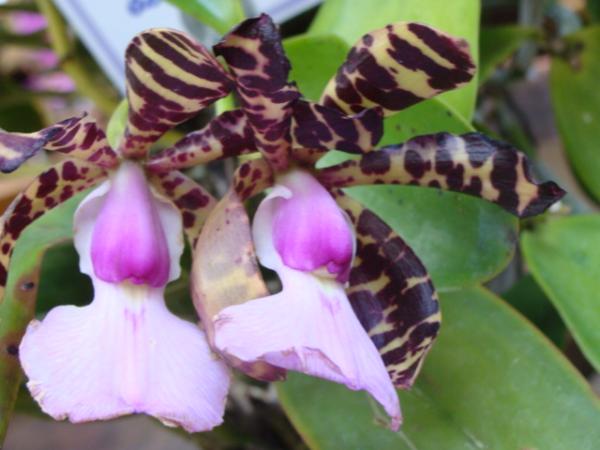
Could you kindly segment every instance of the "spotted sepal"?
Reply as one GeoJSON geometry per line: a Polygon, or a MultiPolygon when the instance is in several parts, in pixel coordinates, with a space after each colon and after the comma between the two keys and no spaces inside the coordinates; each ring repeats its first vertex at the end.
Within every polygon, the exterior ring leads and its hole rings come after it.
{"type": "Polygon", "coordinates": [[[9,263],[16,241],[27,226],[46,212],[67,200],[77,193],[97,183],[108,175],[100,166],[83,161],[67,160],[50,168],[37,177],[29,186],[14,199],[0,219],[0,300],[2,299],[7,280],[9,263]]]}
{"type": "Polygon", "coordinates": [[[145,167],[154,172],[161,172],[203,164],[220,159],[257,151],[252,130],[245,115],[242,110],[238,109],[223,113],[209,122],[203,129],[188,134],[172,147],[157,154],[148,161],[145,167]]]}
{"type": "MultiPolygon", "coordinates": [[[[224,308],[269,295],[269,292],[261,276],[252,239],[249,220],[243,204],[235,190],[231,189],[219,202],[210,215],[194,248],[191,276],[192,294],[195,306],[202,320],[210,343],[214,348],[214,327],[213,318],[224,308]]],[[[263,362],[246,363],[228,357],[228,363],[255,378],[267,381],[282,380],[285,376],[285,371],[263,362]]]]}
{"type": "Polygon", "coordinates": [[[151,29],[136,35],[126,49],[126,67],[127,97],[129,105],[129,113],[124,138],[121,142],[121,152],[128,157],[144,157],[151,144],[172,127],[187,120],[218,99],[224,97],[233,87],[233,82],[214,56],[192,38],[184,33],[167,29],[151,29]]]}
{"type": "Polygon", "coordinates": [[[182,173],[177,171],[171,171],[155,174],[149,173],[149,179],[153,187],[163,196],[170,201],[178,208],[182,215],[183,228],[190,245],[194,245],[199,236],[206,219],[216,204],[214,197],[201,186],[193,180],[182,173]]]}
{"type": "Polygon", "coordinates": [[[497,204],[509,212],[520,217],[527,217],[539,214],[565,195],[565,191],[552,181],[539,184],[533,181],[529,163],[526,156],[508,144],[497,141],[478,133],[471,133],[459,136],[445,133],[415,137],[403,144],[388,146],[366,155],[355,161],[349,161],[322,170],[319,174],[320,180],[329,187],[338,187],[371,184],[406,184],[426,186],[459,192],[479,197],[497,204]]]}
{"type": "Polygon", "coordinates": [[[92,162],[106,168],[110,168],[116,166],[118,162],[118,156],[111,148],[102,129],[100,129],[94,119],[85,114],[83,116],[70,118],[34,133],[11,133],[0,130],[0,171],[4,173],[10,172],[16,169],[25,161],[43,149],[65,153],[72,157],[92,162]]]}
{"type": "Polygon", "coordinates": [[[287,167],[290,145],[290,134],[291,106],[300,95],[295,86],[287,81],[290,65],[284,53],[279,33],[269,16],[263,14],[259,17],[245,20],[227,35],[214,48],[216,54],[223,56],[234,76],[238,93],[244,110],[254,131],[257,146],[274,168],[283,170],[287,167]]]}
{"type": "Polygon", "coordinates": [[[373,213],[351,198],[338,192],[337,203],[346,211],[355,227],[357,242],[356,256],[350,274],[348,296],[356,315],[379,351],[395,386],[409,389],[417,376],[424,359],[438,333],[441,317],[437,295],[429,275],[422,263],[412,250],[389,226],[373,213]]]}
{"type": "Polygon", "coordinates": [[[367,108],[381,105],[386,115],[410,106],[422,100],[458,87],[471,80],[475,72],[475,66],[470,56],[467,41],[453,37],[418,23],[399,22],[364,35],[350,51],[345,62],[327,85],[321,99],[322,104],[339,109],[347,113],[355,113],[367,108]]]}
{"type": "Polygon", "coordinates": [[[272,186],[274,181],[274,173],[270,164],[262,158],[245,161],[237,168],[233,178],[232,185],[240,199],[244,201],[272,186]]]}
{"type": "Polygon", "coordinates": [[[292,128],[293,147],[317,149],[323,152],[333,149],[360,154],[371,151],[380,139],[383,133],[383,117],[380,108],[366,109],[357,114],[349,116],[338,110],[303,100],[299,100],[293,105],[292,128]]]}

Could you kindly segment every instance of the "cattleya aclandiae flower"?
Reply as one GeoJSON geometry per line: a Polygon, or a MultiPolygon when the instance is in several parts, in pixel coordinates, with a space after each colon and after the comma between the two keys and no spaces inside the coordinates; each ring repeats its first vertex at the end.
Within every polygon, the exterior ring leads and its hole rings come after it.
{"type": "MultiPolygon", "coordinates": [[[[115,149],[111,148],[104,133],[89,116],[71,118],[35,133],[0,133],[0,170],[9,173],[42,148],[64,153],[71,157],[45,171],[16,198],[3,216],[0,244],[0,299],[6,286],[8,266],[15,242],[25,227],[45,212],[85,189],[104,181],[80,203],[74,218],[74,242],[80,257],[80,270],[92,278],[95,293],[93,302],[86,307],[60,306],[52,309],[42,321],[32,321],[21,342],[19,356],[32,394],[45,412],[58,419],[67,418],[74,422],[105,419],[131,413],[147,413],[168,424],[181,426],[190,432],[207,430],[221,423],[229,384],[228,370],[210,349],[203,331],[197,326],[173,315],[167,310],[163,296],[166,283],[179,277],[184,230],[191,243],[195,241],[206,216],[216,201],[192,180],[175,170],[153,174],[146,171],[148,148],[167,130],[195,115],[206,106],[227,94],[234,87],[231,78],[209,52],[186,35],[172,30],[154,29],[140,34],[133,39],[126,51],[126,68],[129,115],[124,135],[115,149]]],[[[238,113],[225,114],[226,124],[212,123],[210,127],[218,130],[207,144],[218,151],[223,150],[228,126],[242,120],[238,113]]]]}
{"type": "MultiPolygon", "coordinates": [[[[491,201],[521,218],[540,213],[565,194],[553,181],[537,185],[531,178],[527,158],[513,148],[475,133],[458,136],[445,133],[424,136],[373,151],[383,132],[383,117],[471,80],[475,69],[465,42],[418,23],[396,23],[367,34],[351,49],[345,62],[328,84],[319,103],[306,101],[288,79],[289,67],[274,23],[265,15],[241,23],[214,48],[231,70],[247,121],[237,134],[240,143],[250,135],[263,158],[246,161],[237,169],[232,188],[210,214],[195,248],[192,288],[195,304],[203,320],[211,343],[231,364],[262,380],[279,379],[286,370],[295,370],[367,391],[382,405],[391,418],[391,428],[396,429],[402,420],[395,387],[410,388],[441,325],[437,296],[426,269],[408,245],[385,222],[339,189],[344,187],[369,184],[411,184],[466,193],[491,201]],[[314,163],[331,148],[362,156],[318,171],[314,163]],[[256,256],[262,265],[275,271],[281,280],[282,291],[270,295],[260,276],[256,256]],[[242,202],[272,186],[258,207],[251,227],[242,202]]],[[[204,161],[206,129],[184,139],[148,163],[152,170],[160,171],[179,167],[188,160],[204,161]]],[[[238,147],[245,153],[253,146],[249,144],[238,147]]]]}

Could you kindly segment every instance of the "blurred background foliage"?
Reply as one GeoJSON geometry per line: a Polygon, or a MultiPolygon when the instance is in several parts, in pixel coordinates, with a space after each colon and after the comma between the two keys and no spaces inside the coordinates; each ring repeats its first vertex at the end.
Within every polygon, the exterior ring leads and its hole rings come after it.
{"type": "MultiPolygon", "coordinates": [[[[293,66],[292,77],[307,97],[315,100],[354,42],[364,33],[398,20],[420,21],[467,39],[479,64],[478,77],[464,88],[421,103],[386,119],[383,144],[398,143],[416,135],[444,131],[459,133],[478,130],[511,143],[531,156],[538,179],[554,179],[570,193],[546,215],[520,222],[494,205],[463,195],[413,187],[378,186],[349,189],[350,194],[366,202],[409,242],[427,266],[441,295],[443,327],[414,390],[400,393],[406,423],[398,434],[383,428],[382,414],[366,395],[323,381],[291,373],[288,382],[269,386],[236,375],[224,425],[213,432],[189,436],[170,431],[145,418],[126,418],[103,424],[75,425],[53,422],[43,417],[21,384],[21,372],[6,341],[32,318],[61,303],[86,304],[92,297],[89,280],[77,270],[77,256],[70,241],[72,216],[77,198],[32,225],[19,241],[10,270],[9,289],[0,309],[0,432],[5,433],[12,410],[16,410],[6,441],[8,449],[112,449],[116,448],[177,449],[432,449],[597,449],[600,444],[600,216],[598,208],[600,200],[600,0],[328,0],[282,25],[285,48],[293,66]]],[[[49,0],[33,2],[8,2],[0,5],[0,127],[13,131],[31,131],[86,110],[107,124],[120,96],[49,0]]],[[[169,0],[191,18],[223,34],[244,16],[243,4],[236,0],[169,0]]],[[[17,172],[0,178],[1,208],[35,175],[60,155],[39,155],[17,172]]],[[[219,196],[225,191],[236,161],[227,161],[193,169],[190,174],[219,196]]],[[[185,275],[168,287],[169,306],[180,315],[194,318],[185,275]]],[[[213,112],[209,110],[158,142],[159,149],[187,131],[199,128],[213,112]]],[[[109,126],[110,135],[118,136],[126,106],[120,106],[109,126]]],[[[323,164],[340,160],[334,152],[323,164]]],[[[189,268],[189,250],[184,259],[184,268],[189,268]]]]}

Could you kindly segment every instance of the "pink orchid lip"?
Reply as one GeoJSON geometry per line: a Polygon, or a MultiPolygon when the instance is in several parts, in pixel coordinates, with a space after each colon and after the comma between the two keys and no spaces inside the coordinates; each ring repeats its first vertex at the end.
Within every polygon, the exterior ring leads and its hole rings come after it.
{"type": "Polygon", "coordinates": [[[304,237],[304,243],[313,244],[332,228],[340,229],[330,239],[342,237],[350,241],[352,234],[343,214],[329,194],[307,172],[295,171],[281,178],[259,206],[253,220],[252,231],[257,257],[262,265],[276,272],[283,288],[278,293],[226,307],[214,316],[214,345],[228,359],[251,364],[262,362],[284,369],[296,371],[342,384],[353,390],[365,390],[383,407],[390,418],[390,429],[397,430],[401,422],[401,412],[398,396],[379,352],[354,312],[342,282],[322,273],[331,271],[330,260],[335,262],[334,270],[351,260],[353,251],[353,242],[343,242],[327,248],[328,240],[318,248],[322,251],[293,253],[289,248],[276,247],[277,239],[282,239],[281,230],[276,230],[277,222],[286,221],[285,225],[298,232],[294,235],[288,229],[286,238],[304,237]],[[282,216],[282,206],[288,205],[301,207],[299,218],[282,216]],[[316,192],[317,200],[311,202],[309,196],[299,190],[316,192]],[[292,260],[306,255],[309,262],[292,260]],[[322,233],[314,236],[309,231],[316,231],[322,233]],[[310,230],[301,230],[301,226],[309,226],[310,230]],[[298,265],[300,269],[292,268],[291,264],[298,265]]]}
{"type": "Polygon", "coordinates": [[[273,223],[274,245],[283,261],[288,267],[306,272],[315,272],[321,275],[332,276],[342,281],[347,281],[354,250],[354,235],[346,217],[329,192],[308,172],[298,169],[294,169],[279,177],[276,184],[289,190],[289,195],[272,200],[278,202],[273,223]]]}
{"type": "Polygon", "coordinates": [[[110,187],[96,220],[94,227],[91,246],[91,256],[95,275],[103,281],[114,283],[119,283],[128,280],[134,284],[146,284],[153,287],[165,286],[169,278],[170,258],[166,236],[159,217],[156,200],[149,188],[142,168],[134,162],[124,161],[111,179],[110,187]]]}

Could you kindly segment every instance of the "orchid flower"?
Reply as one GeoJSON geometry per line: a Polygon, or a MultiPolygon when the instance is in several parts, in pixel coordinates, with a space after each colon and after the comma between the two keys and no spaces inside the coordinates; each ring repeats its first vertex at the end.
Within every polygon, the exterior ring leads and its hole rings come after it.
{"type": "MultiPolygon", "coordinates": [[[[35,133],[28,134],[0,132],[0,170],[9,173],[42,148],[65,153],[69,158],[45,171],[11,204],[3,218],[0,240],[0,299],[6,285],[9,262],[15,242],[25,227],[41,215],[83,190],[100,183],[79,205],[74,218],[74,242],[80,257],[80,270],[92,278],[95,293],[92,303],[86,307],[59,306],[51,310],[42,321],[32,320],[21,342],[19,354],[31,393],[44,411],[56,419],[68,418],[74,422],[106,419],[130,413],[147,413],[170,425],[178,425],[191,432],[207,430],[221,423],[229,381],[228,368],[212,353],[202,329],[169,313],[163,300],[166,283],[179,277],[184,230],[190,242],[194,242],[207,214],[216,203],[212,196],[176,169],[153,175],[145,170],[148,148],[167,130],[197,114],[200,110],[228,93],[233,85],[229,76],[209,52],[183,33],[162,29],[154,29],[137,35],[126,49],[126,68],[129,115],[124,134],[115,149],[111,148],[105,134],[89,116],[71,118],[35,133]]],[[[222,149],[220,137],[214,137],[211,145],[222,149]]],[[[234,113],[224,116],[235,122],[240,117],[234,113]]]]}
{"type": "MultiPolygon", "coordinates": [[[[282,376],[289,369],[341,383],[354,390],[366,390],[380,403],[391,418],[390,428],[397,429],[402,419],[395,387],[410,388],[437,334],[441,318],[436,292],[423,264],[403,239],[373,212],[344,194],[341,187],[370,184],[409,184],[460,192],[491,201],[521,218],[540,213],[565,193],[553,182],[538,184],[531,179],[527,158],[513,148],[474,132],[460,136],[443,133],[419,137],[374,151],[383,131],[383,117],[470,81],[475,70],[465,42],[417,23],[396,23],[365,35],[349,52],[347,59],[327,86],[319,103],[307,102],[288,79],[290,66],[285,56],[277,29],[267,15],[242,22],[214,48],[228,62],[249,128],[242,135],[250,133],[263,157],[246,161],[237,169],[231,191],[212,210],[195,248],[192,293],[212,346],[232,364],[254,377],[267,380],[282,376]],[[316,163],[330,148],[357,154],[361,157],[318,171],[316,163]],[[262,265],[277,272],[283,289],[271,295],[262,280],[256,258],[262,265]],[[272,187],[258,207],[251,227],[242,202],[272,187]]],[[[155,157],[148,165],[157,172],[179,167],[183,160],[205,161],[205,129],[155,157]]]]}

